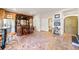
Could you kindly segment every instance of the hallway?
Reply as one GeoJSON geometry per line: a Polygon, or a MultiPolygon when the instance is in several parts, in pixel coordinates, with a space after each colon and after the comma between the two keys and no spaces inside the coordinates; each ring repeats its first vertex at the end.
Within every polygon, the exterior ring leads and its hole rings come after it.
{"type": "Polygon", "coordinates": [[[72,43],[71,36],[72,35],[66,35],[66,34],[63,36],[57,36],[50,34],[52,33],[46,32],[35,32],[35,33],[28,35],[30,34],[23,36],[16,36],[15,34],[15,38],[17,38],[8,44],[6,46],[5,50],[70,50],[77,49],[79,48],[75,48],[73,47],[71,41],[72,43]]]}

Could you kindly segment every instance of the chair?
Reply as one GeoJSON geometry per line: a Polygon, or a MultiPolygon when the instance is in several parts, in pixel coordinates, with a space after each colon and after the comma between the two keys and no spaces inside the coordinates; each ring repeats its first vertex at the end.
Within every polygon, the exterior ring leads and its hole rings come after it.
{"type": "Polygon", "coordinates": [[[8,33],[7,36],[7,43],[12,42],[10,41],[14,40],[14,35],[17,33],[14,32],[10,32],[12,33],[8,33]]]}

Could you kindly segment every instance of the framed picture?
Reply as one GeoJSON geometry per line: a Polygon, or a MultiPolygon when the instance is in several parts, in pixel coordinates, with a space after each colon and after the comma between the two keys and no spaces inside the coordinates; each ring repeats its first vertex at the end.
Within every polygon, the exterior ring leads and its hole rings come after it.
{"type": "Polygon", "coordinates": [[[56,18],[60,18],[60,14],[56,14],[55,17],[56,18]]]}
{"type": "Polygon", "coordinates": [[[54,22],[54,26],[60,26],[60,22],[54,22]]]}

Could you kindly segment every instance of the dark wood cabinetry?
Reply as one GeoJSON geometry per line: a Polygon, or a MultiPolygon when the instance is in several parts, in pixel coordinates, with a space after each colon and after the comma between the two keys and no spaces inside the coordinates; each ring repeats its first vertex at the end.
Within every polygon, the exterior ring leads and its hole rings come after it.
{"type": "Polygon", "coordinates": [[[29,34],[33,32],[33,17],[31,16],[29,16],[18,14],[16,16],[16,29],[17,35],[24,35],[29,34]]]}

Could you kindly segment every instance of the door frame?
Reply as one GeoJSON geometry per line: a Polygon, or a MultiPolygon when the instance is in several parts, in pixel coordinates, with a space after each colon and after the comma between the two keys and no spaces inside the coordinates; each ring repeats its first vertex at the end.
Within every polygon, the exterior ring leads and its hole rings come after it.
{"type": "Polygon", "coordinates": [[[52,32],[52,17],[50,18],[48,18],[48,28],[48,32],[52,32]],[[49,27],[49,25],[51,28],[51,31],[49,27]],[[49,22],[51,24],[50,26],[49,24],[49,22]]]}

